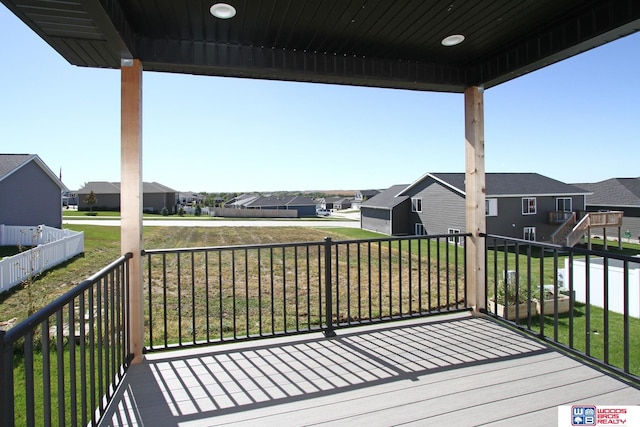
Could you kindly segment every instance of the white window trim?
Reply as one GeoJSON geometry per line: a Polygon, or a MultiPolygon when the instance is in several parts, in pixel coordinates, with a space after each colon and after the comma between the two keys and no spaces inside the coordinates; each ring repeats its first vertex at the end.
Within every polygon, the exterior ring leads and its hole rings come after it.
{"type": "MultiPolygon", "coordinates": [[[[522,215],[535,215],[537,211],[537,201],[535,197],[523,197],[521,201],[522,211],[522,215]],[[532,212],[525,212],[524,209],[524,201],[526,200],[533,200],[534,202],[534,211],[532,212]]],[[[528,207],[530,203],[527,203],[527,205],[528,207]]]]}
{"type": "Polygon", "coordinates": [[[498,216],[498,199],[494,198],[489,198],[491,199],[486,199],[486,205],[487,203],[486,210],[486,216],[498,216]]]}
{"type": "Polygon", "coordinates": [[[524,227],[523,230],[523,239],[525,240],[532,241],[536,241],[537,238],[536,233],[536,227],[524,227]],[[529,239],[527,238],[527,234],[533,235],[533,239],[529,239]],[[526,232],[529,231],[529,233],[526,232]]]}
{"type": "Polygon", "coordinates": [[[411,198],[411,206],[412,212],[422,212],[422,198],[411,198]]]}
{"type": "Polygon", "coordinates": [[[556,199],[556,210],[559,211],[560,211],[559,207],[558,205],[560,200],[568,200],[569,202],[569,209],[567,210],[562,210],[562,212],[572,212],[572,198],[570,197],[562,197],[556,199]]]}
{"type": "Polygon", "coordinates": [[[419,236],[424,235],[426,235],[426,231],[423,223],[416,223],[415,226],[415,235],[419,236]]]}
{"type": "MultiPolygon", "coordinates": [[[[463,242],[463,240],[462,236],[458,237],[454,236],[449,236],[448,235],[447,240],[449,244],[454,244],[462,246],[463,242]]],[[[460,234],[460,229],[450,228],[448,228],[447,233],[448,234],[460,234]]]]}

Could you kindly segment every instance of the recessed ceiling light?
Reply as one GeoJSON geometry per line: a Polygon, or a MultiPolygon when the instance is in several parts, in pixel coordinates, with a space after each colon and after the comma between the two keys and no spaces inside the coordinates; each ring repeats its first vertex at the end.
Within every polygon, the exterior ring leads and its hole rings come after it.
{"type": "Polygon", "coordinates": [[[454,35],[451,35],[443,39],[441,43],[444,46],[453,46],[457,45],[461,43],[465,40],[465,36],[458,34],[454,35]]]}
{"type": "Polygon", "coordinates": [[[228,4],[224,3],[217,3],[212,5],[210,9],[210,13],[215,17],[222,19],[228,19],[234,17],[236,14],[236,9],[232,6],[228,4]]]}

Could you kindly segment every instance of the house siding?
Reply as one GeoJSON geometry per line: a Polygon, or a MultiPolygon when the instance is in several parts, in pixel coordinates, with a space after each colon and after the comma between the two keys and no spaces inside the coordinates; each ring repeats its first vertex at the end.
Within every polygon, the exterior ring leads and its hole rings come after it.
{"type": "Polygon", "coordinates": [[[361,206],[361,228],[367,230],[387,234],[391,234],[391,210],[373,208],[361,206]]]}
{"type": "Polygon", "coordinates": [[[84,200],[90,193],[78,193],[78,211],[87,211],[91,210],[96,211],[120,211],[120,194],[111,194],[95,193],[97,199],[97,203],[90,208],[88,204],[86,204],[84,200]]]}
{"type": "Polygon", "coordinates": [[[56,228],[62,228],[62,202],[60,186],[55,182],[35,162],[31,161],[0,182],[0,198],[2,204],[0,216],[0,223],[7,225],[23,225],[27,226],[44,225],[56,228]]]}
{"type": "Polygon", "coordinates": [[[392,235],[414,235],[414,229],[413,224],[409,221],[407,219],[411,213],[411,202],[409,198],[394,207],[392,215],[392,235]]]}
{"type": "Polygon", "coordinates": [[[523,197],[501,197],[497,198],[497,202],[498,216],[486,216],[487,233],[503,236],[518,238],[524,238],[524,227],[535,227],[536,231],[536,240],[542,242],[550,242],[552,234],[561,224],[551,224],[549,220],[549,213],[557,211],[556,200],[559,198],[572,198],[572,208],[574,212],[582,210],[584,206],[584,196],[523,196],[526,197],[532,197],[536,199],[536,213],[529,215],[522,215],[522,201],[523,197]]]}
{"type": "Polygon", "coordinates": [[[465,211],[465,198],[460,194],[430,178],[425,181],[425,185],[415,189],[415,193],[411,194],[411,198],[422,198],[422,212],[418,213],[409,211],[411,218],[411,224],[412,230],[415,230],[415,224],[421,222],[425,229],[426,234],[431,235],[442,234],[446,234],[449,228],[454,228],[464,232],[466,228],[465,211]]]}

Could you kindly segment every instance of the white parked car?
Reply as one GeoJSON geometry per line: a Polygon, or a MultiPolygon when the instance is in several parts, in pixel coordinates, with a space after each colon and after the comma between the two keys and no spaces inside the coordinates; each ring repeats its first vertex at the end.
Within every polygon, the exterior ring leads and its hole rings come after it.
{"type": "Polygon", "coordinates": [[[317,216],[325,217],[330,215],[331,213],[329,210],[325,209],[317,209],[316,212],[317,216]]]}

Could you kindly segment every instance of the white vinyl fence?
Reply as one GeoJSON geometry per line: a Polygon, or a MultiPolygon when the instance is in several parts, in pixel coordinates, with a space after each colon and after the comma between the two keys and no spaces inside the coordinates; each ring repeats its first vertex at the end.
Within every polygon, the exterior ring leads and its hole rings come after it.
{"type": "Polygon", "coordinates": [[[32,227],[24,226],[8,226],[0,224],[0,246],[15,246],[31,248],[11,257],[6,257],[0,260],[0,292],[4,292],[21,283],[79,254],[84,252],[84,234],[80,232],[43,226],[32,227]]]}
{"type": "MultiPolygon", "coordinates": [[[[589,299],[591,304],[599,307],[604,308],[606,298],[610,310],[619,313],[624,313],[624,270],[621,260],[609,259],[608,269],[605,269],[602,258],[590,258],[589,267],[589,299]],[[605,296],[604,279],[606,275],[608,283],[608,292],[605,296]]],[[[636,318],[640,318],[640,258],[637,263],[629,263],[628,273],[629,315],[636,318]]],[[[573,264],[575,300],[584,303],[586,302],[587,280],[587,268],[584,260],[574,259],[573,264]]],[[[569,287],[567,273],[569,269],[569,259],[566,258],[564,271],[560,271],[565,289],[569,287]]]]}

